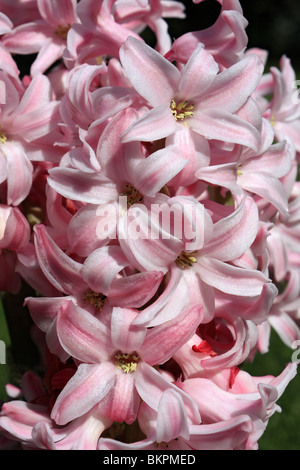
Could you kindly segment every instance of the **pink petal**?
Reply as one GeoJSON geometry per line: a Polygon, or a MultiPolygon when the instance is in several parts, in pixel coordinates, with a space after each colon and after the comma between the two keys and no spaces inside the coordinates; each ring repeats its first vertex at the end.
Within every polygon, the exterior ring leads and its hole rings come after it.
{"type": "Polygon", "coordinates": [[[48,234],[45,226],[41,225],[35,225],[34,229],[35,235],[35,244],[37,255],[41,269],[50,282],[59,290],[67,294],[82,290],[86,285],[82,279],[81,273],[82,265],[65,254],[55,243],[48,234]]]}
{"type": "Polygon", "coordinates": [[[2,409],[2,415],[0,418],[0,425],[3,430],[18,439],[22,441],[32,442],[31,432],[33,426],[42,420],[46,422],[50,422],[49,416],[44,406],[42,406],[31,404],[21,401],[14,401],[3,404],[2,409]]]}
{"type": "Polygon", "coordinates": [[[259,146],[260,140],[260,134],[255,127],[246,121],[218,107],[214,109],[210,108],[196,109],[192,118],[189,122],[189,126],[195,131],[209,139],[221,140],[225,142],[236,143],[249,147],[256,151],[259,146]]]}
{"type": "Polygon", "coordinates": [[[135,170],[135,175],[136,182],[135,187],[143,194],[149,196],[154,196],[158,192],[176,175],[184,168],[188,161],[181,157],[180,151],[174,146],[167,146],[166,148],[156,151],[138,164],[135,170]]]}
{"type": "Polygon", "coordinates": [[[146,272],[134,274],[127,277],[122,277],[114,279],[111,284],[108,295],[110,304],[116,306],[137,308],[141,307],[151,300],[155,294],[163,278],[163,273],[154,271],[155,272],[146,272]]]}
{"type": "Polygon", "coordinates": [[[38,0],[38,5],[39,11],[43,19],[53,26],[63,25],[66,26],[69,24],[72,25],[76,20],[75,12],[77,4],[76,0],[38,0]]]}
{"type": "Polygon", "coordinates": [[[33,167],[22,147],[16,144],[7,141],[2,148],[2,151],[6,158],[8,175],[7,182],[7,203],[10,205],[18,205],[25,200],[31,190],[33,174],[33,167]]]}
{"type": "Polygon", "coordinates": [[[125,109],[131,105],[133,101],[134,95],[129,88],[118,87],[114,87],[106,86],[94,91],[91,96],[91,104],[95,120],[99,123],[105,121],[119,112],[125,109]]]}
{"type": "Polygon", "coordinates": [[[3,45],[12,53],[26,54],[30,54],[38,52],[47,38],[52,35],[53,32],[51,27],[42,20],[39,19],[32,22],[23,24],[18,26],[11,32],[5,35],[5,36],[2,40],[3,45]]]}
{"type": "Polygon", "coordinates": [[[213,83],[201,101],[201,106],[212,108],[219,108],[233,113],[239,110],[256,88],[261,78],[264,68],[263,64],[259,57],[254,54],[250,54],[229,68],[217,75],[213,83]]]}
{"type": "Polygon", "coordinates": [[[212,55],[205,49],[203,44],[199,43],[198,45],[192,54],[183,70],[181,79],[179,85],[179,92],[181,99],[187,101],[196,96],[204,94],[207,89],[213,82],[217,75],[219,68],[212,55]]]}
{"type": "Polygon", "coordinates": [[[191,425],[189,429],[191,434],[189,441],[189,443],[193,449],[200,450],[234,450],[239,448],[243,449],[249,438],[253,430],[253,420],[246,414],[234,418],[209,424],[191,425]]]}
{"type": "Polygon", "coordinates": [[[137,118],[138,115],[134,108],[127,108],[120,112],[114,117],[111,120],[107,125],[102,133],[97,146],[97,152],[96,152],[103,174],[114,181],[126,181],[127,177],[125,154],[125,148],[120,139],[120,137],[137,118]]]}
{"type": "Polygon", "coordinates": [[[273,308],[268,318],[268,320],[283,342],[283,343],[289,347],[292,347],[293,342],[300,339],[300,330],[297,324],[290,315],[289,315],[283,311],[278,310],[273,308]]]}
{"type": "Polygon", "coordinates": [[[256,204],[250,197],[245,197],[237,208],[231,215],[224,218],[217,222],[214,226],[213,236],[203,248],[201,252],[202,256],[211,256],[220,260],[221,261],[226,261],[233,260],[241,256],[251,245],[254,241],[256,237],[258,229],[258,212],[256,204]]]}
{"type": "Polygon", "coordinates": [[[138,352],[139,348],[141,348],[144,341],[145,336],[146,332],[146,328],[133,326],[133,322],[139,312],[131,308],[123,308],[115,307],[112,312],[111,325],[111,338],[115,348],[125,354],[134,352],[138,352]]]}
{"type": "Polygon", "coordinates": [[[198,262],[197,269],[202,280],[207,284],[226,293],[239,296],[255,296],[260,294],[263,286],[268,280],[262,272],[254,270],[249,270],[236,267],[215,259],[203,257],[198,262]]]}
{"type": "Polygon", "coordinates": [[[167,390],[163,393],[159,404],[158,411],[156,428],[157,432],[157,442],[169,442],[173,439],[176,439],[179,435],[188,440],[190,437],[189,427],[185,410],[184,403],[181,396],[173,390],[167,390]]]}
{"type": "Polygon", "coordinates": [[[5,206],[0,205],[0,249],[5,249],[14,251],[19,249],[25,246],[29,243],[30,237],[30,227],[27,220],[19,209],[20,208],[16,208],[5,206]]]}
{"type": "Polygon", "coordinates": [[[121,249],[121,247],[117,245],[112,245],[108,246],[102,247],[92,252],[86,259],[83,265],[82,272],[83,278],[90,287],[93,290],[107,295],[110,289],[111,284],[119,272],[123,270],[129,264],[121,249]]]}
{"type": "Polygon", "coordinates": [[[132,424],[136,420],[138,411],[140,404],[140,398],[135,387],[134,374],[126,374],[122,372],[116,375],[116,379],[115,383],[104,400],[104,405],[105,413],[113,420],[117,422],[124,422],[128,424],[132,424]]]}
{"type": "Polygon", "coordinates": [[[109,356],[111,348],[111,343],[106,326],[95,317],[84,309],[76,305],[72,301],[68,301],[64,306],[57,320],[57,333],[61,344],[65,351],[70,355],[84,362],[93,363],[99,363],[104,361],[109,356]]]}
{"type": "Polygon", "coordinates": [[[134,324],[139,325],[153,326],[158,325],[175,317],[181,313],[182,309],[188,305],[189,301],[188,291],[180,270],[174,267],[175,265],[170,267],[169,279],[162,294],[152,303],[141,311],[134,321],[134,324]]]}
{"type": "Polygon", "coordinates": [[[225,164],[207,166],[196,171],[195,176],[200,180],[205,181],[214,185],[227,188],[233,193],[237,194],[242,192],[241,188],[237,183],[237,167],[236,163],[223,163],[225,164]]]}
{"type": "Polygon", "coordinates": [[[251,173],[242,170],[242,174],[238,178],[238,183],[246,190],[260,196],[265,200],[269,202],[277,208],[284,216],[288,216],[288,204],[287,195],[283,185],[282,185],[281,181],[272,175],[263,171],[259,172],[251,173]]]}
{"type": "Polygon", "coordinates": [[[265,153],[255,158],[250,158],[243,162],[242,166],[245,170],[253,172],[262,171],[273,174],[272,175],[277,178],[280,178],[286,175],[289,171],[291,167],[291,158],[288,145],[285,141],[277,144],[271,145],[265,153]]]}
{"type": "MultiPolygon", "coordinates": [[[[2,70],[12,77],[16,79],[19,77],[20,72],[17,65],[12,56],[6,48],[1,44],[0,45],[0,58],[1,66],[2,70]]],[[[3,101],[2,98],[1,101],[3,101]]]]}
{"type": "Polygon", "coordinates": [[[57,297],[53,296],[51,297],[29,297],[25,299],[24,305],[28,306],[32,319],[42,332],[46,332],[50,327],[55,320],[61,307],[63,308],[69,301],[71,297],[57,297]]]}
{"type": "Polygon", "coordinates": [[[197,327],[202,320],[203,316],[203,310],[202,306],[192,306],[191,308],[185,309],[175,318],[153,328],[148,330],[141,352],[142,357],[144,361],[151,365],[163,364],[165,362],[182,346],[190,339],[195,332],[197,327]]]}
{"type": "Polygon", "coordinates": [[[177,130],[178,126],[172,114],[169,103],[165,104],[163,103],[143,115],[132,124],[129,127],[122,135],[121,140],[122,142],[139,141],[151,141],[158,140],[172,134],[177,130]]]}
{"type": "Polygon", "coordinates": [[[56,450],[55,444],[54,441],[52,434],[52,430],[49,425],[48,423],[43,422],[39,422],[33,427],[32,432],[32,437],[36,446],[40,449],[49,450],[56,450]]]}
{"type": "Polygon", "coordinates": [[[182,125],[181,128],[171,135],[166,140],[166,145],[173,145],[179,150],[181,157],[186,160],[186,164],[179,174],[175,175],[170,182],[170,185],[174,187],[187,186],[193,183],[197,180],[196,173],[198,169],[209,165],[210,161],[210,148],[207,139],[182,125]]]}
{"type": "Polygon", "coordinates": [[[94,204],[104,204],[118,199],[119,192],[114,184],[103,176],[98,174],[83,173],[82,171],[70,168],[57,167],[50,170],[48,180],[49,185],[60,194],[69,199],[94,204]]]}
{"type": "Polygon", "coordinates": [[[46,72],[48,68],[52,65],[58,60],[62,58],[64,50],[66,45],[52,38],[48,38],[43,44],[36,58],[32,64],[30,70],[30,74],[34,77],[38,73],[42,73],[46,72]]]}
{"type": "Polygon", "coordinates": [[[126,74],[134,87],[152,106],[158,106],[163,103],[170,103],[177,88],[180,78],[180,73],[177,68],[161,55],[152,48],[143,42],[130,36],[120,49],[120,59],[126,74]]]}
{"type": "Polygon", "coordinates": [[[59,425],[63,425],[86,413],[94,406],[101,401],[113,386],[115,379],[115,366],[107,362],[101,365],[95,364],[80,364],[75,375],[71,378],[58,397],[51,412],[52,419],[59,425]]]}
{"type": "Polygon", "coordinates": [[[119,212],[117,203],[106,204],[102,204],[101,207],[87,204],[77,211],[75,215],[72,217],[67,229],[67,233],[69,245],[69,252],[78,254],[80,256],[86,257],[95,250],[109,243],[111,239],[116,239],[116,231],[117,217],[119,212]]]}
{"type": "Polygon", "coordinates": [[[146,363],[144,362],[140,362],[135,372],[135,384],[141,399],[154,410],[158,410],[160,401],[163,393],[167,390],[173,389],[177,393],[179,393],[183,400],[186,412],[193,423],[196,419],[199,423],[201,419],[195,401],[187,394],[167,380],[157,371],[146,363]]]}
{"type": "Polygon", "coordinates": [[[182,250],[183,246],[183,242],[164,231],[151,219],[145,206],[136,206],[132,205],[128,212],[128,217],[123,216],[119,221],[118,230],[119,228],[118,237],[120,245],[125,255],[132,265],[141,271],[166,271],[168,266],[174,261],[182,250]]]}

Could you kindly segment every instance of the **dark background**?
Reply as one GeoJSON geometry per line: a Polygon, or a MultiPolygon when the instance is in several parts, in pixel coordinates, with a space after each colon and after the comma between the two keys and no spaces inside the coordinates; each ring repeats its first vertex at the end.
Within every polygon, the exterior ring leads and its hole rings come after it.
{"type": "MultiPolygon", "coordinates": [[[[291,59],[295,69],[300,70],[300,0],[240,0],[244,15],[249,24],[246,30],[249,40],[248,47],[259,47],[269,51],[269,61],[271,65],[276,65],[283,54],[287,55],[291,59]]],[[[198,4],[194,4],[192,0],[182,1],[186,8],[186,14],[187,18],[184,20],[169,20],[170,30],[171,37],[177,37],[185,32],[198,30],[210,26],[218,17],[221,6],[216,0],[206,0],[202,3],[198,4]]]]}

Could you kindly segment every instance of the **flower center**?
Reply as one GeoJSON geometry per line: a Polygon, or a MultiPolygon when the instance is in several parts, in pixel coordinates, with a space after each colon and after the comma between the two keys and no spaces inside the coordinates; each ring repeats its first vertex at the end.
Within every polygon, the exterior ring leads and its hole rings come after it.
{"type": "Polygon", "coordinates": [[[71,24],[66,24],[68,25],[58,25],[58,26],[55,32],[56,35],[65,40],[67,39],[67,36],[69,31],[71,27],[71,24]]]}
{"type": "Polygon", "coordinates": [[[120,195],[123,196],[125,196],[127,199],[127,207],[129,207],[133,205],[142,201],[143,197],[143,195],[131,185],[126,184],[124,192],[120,195]]]}
{"type": "Polygon", "coordinates": [[[5,144],[7,140],[7,137],[4,132],[0,131],[0,142],[1,144],[5,144]]]}
{"type": "Polygon", "coordinates": [[[116,362],[116,366],[125,373],[128,374],[134,372],[136,369],[139,361],[139,357],[135,351],[134,353],[130,354],[119,353],[115,355],[116,362]]]}
{"type": "Polygon", "coordinates": [[[183,269],[190,267],[192,267],[194,263],[195,264],[197,260],[195,257],[195,256],[197,253],[197,251],[189,252],[182,251],[175,261],[177,265],[183,269]]]}
{"type": "Polygon", "coordinates": [[[176,120],[180,120],[182,121],[193,116],[194,112],[193,114],[194,105],[190,104],[186,101],[183,101],[177,104],[175,100],[171,100],[170,108],[175,119],[176,120]]]}
{"type": "Polygon", "coordinates": [[[101,311],[104,303],[106,299],[106,297],[104,294],[95,292],[91,290],[87,290],[84,294],[84,295],[83,299],[85,303],[88,303],[95,307],[97,310],[101,311]]]}
{"type": "Polygon", "coordinates": [[[273,114],[272,113],[270,120],[271,124],[275,129],[276,123],[275,118],[273,114]]]}

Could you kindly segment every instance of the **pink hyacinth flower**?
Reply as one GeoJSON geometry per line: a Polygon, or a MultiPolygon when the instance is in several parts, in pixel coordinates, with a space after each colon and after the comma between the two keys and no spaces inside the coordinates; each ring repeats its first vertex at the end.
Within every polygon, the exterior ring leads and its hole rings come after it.
{"type": "Polygon", "coordinates": [[[151,404],[161,392],[161,387],[166,388],[170,386],[152,366],[166,362],[178,348],[186,342],[193,333],[202,316],[201,308],[192,306],[173,321],[168,322],[153,329],[147,329],[133,326],[134,319],[138,316],[139,312],[132,309],[113,308],[112,314],[102,314],[100,320],[78,307],[70,312],[66,312],[60,320],[59,331],[59,339],[64,349],[73,357],[77,358],[81,362],[76,373],[62,391],[54,405],[51,415],[57,424],[63,424],[78,417],[87,412],[99,402],[107,417],[108,416],[115,421],[124,421],[130,424],[135,421],[140,403],[140,397],[147,403],[151,404]]]}
{"type": "Polygon", "coordinates": [[[37,57],[32,64],[30,72],[33,77],[36,72],[45,72],[54,62],[62,57],[67,44],[66,40],[68,32],[73,23],[77,21],[76,8],[77,4],[76,0],[37,0],[37,7],[41,18],[17,26],[2,39],[3,44],[11,53],[26,54],[38,53],[37,57]]]}
{"type": "MultiPolygon", "coordinates": [[[[249,55],[228,69],[218,74],[219,68],[212,55],[208,53],[200,43],[189,59],[182,72],[160,54],[142,42],[130,37],[122,46],[120,50],[120,57],[124,70],[136,91],[145,99],[151,109],[139,118],[122,136],[123,143],[133,140],[143,140],[148,141],[157,140],[173,134],[184,125],[208,139],[215,139],[233,143],[239,143],[254,149],[259,148],[260,134],[258,129],[248,122],[235,114],[246,102],[257,86],[263,71],[263,64],[256,55],[249,55]]],[[[261,114],[257,108],[257,115],[261,114]]]]}

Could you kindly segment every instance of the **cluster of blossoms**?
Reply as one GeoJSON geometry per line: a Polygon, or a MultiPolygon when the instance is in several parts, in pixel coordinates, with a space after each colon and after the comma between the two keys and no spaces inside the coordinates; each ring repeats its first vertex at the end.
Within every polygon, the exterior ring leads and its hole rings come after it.
{"type": "Polygon", "coordinates": [[[29,449],[88,449],[101,450],[136,449],[256,449],[271,416],[280,409],[277,401],[296,374],[296,364],[291,361],[278,376],[252,376],[242,368],[243,363],[268,350],[271,329],[275,330],[288,347],[300,338],[300,184],[297,179],[300,144],[300,106],[295,87],[296,77],[289,59],[285,55],[278,66],[266,71],[267,51],[247,48],[246,21],[238,0],[220,0],[220,15],[208,29],[186,33],[174,40],[169,37],[167,18],[184,18],[184,5],[174,0],[2,0],[0,18],[0,110],[0,291],[17,294],[23,281],[39,294],[24,299],[39,335],[37,340],[45,372],[43,378],[27,370],[20,385],[7,384],[10,399],[1,407],[0,428],[3,444],[29,449]],[[21,76],[14,55],[34,55],[29,75],[21,76]],[[148,45],[142,36],[147,27],[155,37],[155,46],[148,45]]]}

